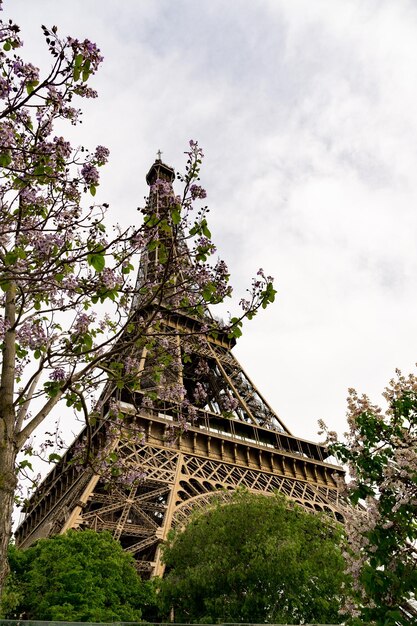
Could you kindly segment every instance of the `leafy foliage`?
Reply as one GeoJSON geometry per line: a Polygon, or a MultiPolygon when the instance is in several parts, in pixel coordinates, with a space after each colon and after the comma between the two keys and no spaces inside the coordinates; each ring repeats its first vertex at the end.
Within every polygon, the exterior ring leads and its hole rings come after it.
{"type": "Polygon", "coordinates": [[[109,533],[98,533],[88,530],[83,531],[69,531],[64,535],[38,541],[34,546],[24,551],[12,547],[9,557],[12,571],[6,589],[3,604],[5,617],[11,618],[22,615],[27,619],[42,620],[58,620],[88,622],[137,621],[151,611],[155,603],[154,587],[152,583],[141,581],[135,570],[133,558],[124,552],[118,542],[113,539],[109,533]]]}
{"type": "Polygon", "coordinates": [[[413,374],[406,377],[397,370],[397,377],[391,381],[384,394],[388,407],[385,413],[365,396],[359,397],[355,390],[351,389],[348,401],[348,418],[349,430],[343,441],[339,441],[335,433],[328,433],[328,449],[348,466],[351,481],[346,485],[346,495],[354,507],[346,518],[346,530],[348,543],[347,558],[350,572],[354,580],[353,593],[346,606],[351,615],[380,626],[392,626],[402,624],[416,624],[417,612],[413,605],[417,583],[417,551],[415,547],[417,538],[416,508],[417,504],[417,379],[413,374]]]}
{"type": "Polygon", "coordinates": [[[183,531],[173,534],[165,547],[164,554],[167,570],[161,585],[161,599],[166,612],[173,606],[176,622],[209,623],[223,622],[278,623],[339,623],[341,619],[338,613],[342,591],[344,562],[339,547],[341,530],[322,515],[309,514],[297,506],[289,507],[281,496],[267,497],[244,492],[236,494],[232,502],[198,514],[183,531]]]}

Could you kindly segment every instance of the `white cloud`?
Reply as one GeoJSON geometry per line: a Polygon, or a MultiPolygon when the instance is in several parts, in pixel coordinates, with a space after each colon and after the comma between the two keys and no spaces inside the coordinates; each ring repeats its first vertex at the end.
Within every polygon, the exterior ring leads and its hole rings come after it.
{"type": "Polygon", "coordinates": [[[111,147],[112,159],[100,188],[100,198],[109,200],[116,216],[125,223],[134,221],[147,189],[143,178],[159,147],[166,161],[179,168],[188,138],[198,138],[208,156],[202,182],[208,187],[213,232],[221,255],[229,259],[241,292],[247,276],[261,266],[276,277],[279,295],[276,305],[249,324],[237,352],[249,374],[290,428],[313,439],[319,416],[343,429],[346,389],[353,384],[376,399],[396,367],[411,369],[415,361],[416,253],[417,89],[417,6],[410,0],[395,2],[367,0],[228,0],[180,0],[108,1],[89,0],[58,3],[52,0],[5,0],[5,13],[20,22],[30,55],[42,60],[39,23],[58,24],[61,31],[98,41],[106,60],[97,82],[101,98],[88,104],[78,140],[90,144],[102,143],[111,147]]]}

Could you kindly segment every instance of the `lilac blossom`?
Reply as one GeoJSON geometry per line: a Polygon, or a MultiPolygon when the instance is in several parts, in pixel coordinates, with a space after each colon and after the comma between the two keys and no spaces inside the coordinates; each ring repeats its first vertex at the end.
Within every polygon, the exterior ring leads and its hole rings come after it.
{"type": "Polygon", "coordinates": [[[151,185],[150,190],[154,193],[158,193],[162,197],[173,197],[173,192],[171,184],[167,181],[162,179],[156,179],[156,181],[151,185]]]}
{"type": "Polygon", "coordinates": [[[63,136],[59,137],[55,136],[53,142],[54,140],[54,148],[56,152],[61,158],[66,159],[70,156],[72,151],[71,144],[62,137],[63,136]]]}
{"type": "Polygon", "coordinates": [[[62,367],[58,367],[53,370],[50,374],[50,380],[55,381],[62,381],[66,379],[67,375],[65,371],[62,367]]]}
{"type": "Polygon", "coordinates": [[[16,58],[12,65],[12,69],[15,75],[18,77],[24,78],[24,83],[31,83],[39,81],[39,69],[29,63],[25,64],[20,58],[16,58]]]}
{"type": "Polygon", "coordinates": [[[18,330],[17,335],[18,340],[21,346],[28,347],[33,350],[45,347],[47,335],[45,329],[40,320],[35,320],[33,321],[27,321],[22,324],[18,330]]]}
{"type": "Polygon", "coordinates": [[[96,147],[95,155],[94,155],[97,165],[101,166],[107,163],[110,152],[106,147],[100,145],[96,147]]]}
{"type": "Polygon", "coordinates": [[[97,185],[99,181],[99,175],[98,171],[95,166],[90,163],[85,163],[81,169],[81,173],[87,185],[97,185]]]}
{"type": "Polygon", "coordinates": [[[119,278],[114,270],[110,268],[104,268],[102,272],[101,273],[101,279],[104,285],[107,289],[114,289],[117,285],[120,278],[119,278]]]}
{"type": "Polygon", "coordinates": [[[190,192],[192,199],[193,200],[206,198],[207,196],[206,190],[204,190],[201,186],[194,184],[190,186],[190,192]]]}
{"type": "Polygon", "coordinates": [[[4,317],[0,317],[0,340],[2,340],[3,339],[5,334],[10,326],[10,322],[9,321],[4,319],[4,317]]]}
{"type": "Polygon", "coordinates": [[[222,395],[220,401],[221,407],[224,411],[229,412],[233,412],[239,405],[238,400],[235,398],[228,395],[222,395]]]}
{"type": "Polygon", "coordinates": [[[75,319],[72,329],[75,334],[83,334],[87,332],[91,323],[95,320],[95,314],[88,315],[85,313],[79,313],[75,319]]]}
{"type": "Polygon", "coordinates": [[[207,394],[204,388],[200,382],[197,382],[193,394],[194,402],[198,405],[204,405],[207,399],[207,394]]]}

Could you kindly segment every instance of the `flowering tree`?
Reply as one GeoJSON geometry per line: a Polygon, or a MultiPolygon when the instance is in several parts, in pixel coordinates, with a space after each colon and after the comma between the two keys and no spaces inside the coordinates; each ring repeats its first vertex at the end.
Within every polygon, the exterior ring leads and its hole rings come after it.
{"type": "Polygon", "coordinates": [[[346,486],[346,495],[353,506],[346,515],[347,565],[353,580],[353,594],[346,608],[354,616],[378,625],[415,624],[417,616],[415,605],[415,590],[417,586],[417,552],[416,548],[417,532],[416,512],[417,500],[417,379],[413,374],[405,378],[398,370],[396,379],[392,380],[383,394],[389,406],[385,414],[365,396],[359,397],[354,390],[350,390],[348,401],[348,417],[349,431],[344,442],[338,441],[334,433],[328,433],[328,445],[331,452],[348,465],[351,480],[346,486]]]}
{"type": "MultiPolygon", "coordinates": [[[[82,112],[73,106],[77,98],[95,98],[97,93],[86,84],[102,62],[99,49],[91,41],[59,37],[56,27],[42,29],[53,61],[50,71],[42,78],[38,69],[18,56],[17,51],[22,45],[18,27],[12,21],[0,23],[0,104],[0,308],[1,367],[0,372],[0,586],[7,572],[6,555],[19,470],[29,465],[28,459],[17,462],[19,452],[33,453],[30,437],[61,400],[82,414],[88,425],[95,417],[91,409],[93,390],[102,388],[103,381],[111,379],[114,386],[137,385],[138,360],[134,357],[140,347],[153,351],[151,376],[160,383],[164,365],[175,356],[172,339],[162,327],[157,307],[201,317],[208,305],[218,303],[231,294],[227,267],[221,260],[210,265],[209,258],[215,251],[207,224],[206,207],[193,214],[194,203],[202,200],[206,194],[197,182],[203,153],[196,142],[190,142],[182,196],[176,196],[167,180],[155,180],[140,229],[116,230],[111,238],[106,234],[105,219],[107,205],[81,206],[82,197],[95,196],[101,167],[107,162],[109,151],[101,145],[93,151],[74,147],[58,133],[65,121],[76,125],[82,112]],[[147,268],[135,286],[131,284],[132,255],[140,251],[146,261],[141,266],[147,268]],[[112,305],[111,316],[104,307],[112,305]]],[[[275,298],[271,279],[260,272],[242,304],[242,314],[231,319],[226,332],[238,337],[244,316],[249,318],[275,298]]],[[[181,396],[182,391],[166,380],[166,387],[181,396]]]]}

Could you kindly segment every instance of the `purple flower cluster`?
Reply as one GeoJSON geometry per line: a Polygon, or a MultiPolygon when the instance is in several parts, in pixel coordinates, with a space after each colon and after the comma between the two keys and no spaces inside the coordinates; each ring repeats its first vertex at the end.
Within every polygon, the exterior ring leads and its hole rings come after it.
{"type": "Polygon", "coordinates": [[[58,156],[62,158],[62,159],[66,159],[70,157],[72,149],[71,144],[62,137],[55,136],[53,142],[54,148],[58,156]]]}
{"type": "Polygon", "coordinates": [[[138,372],[140,365],[140,360],[137,358],[131,356],[127,356],[124,361],[125,371],[126,375],[134,375],[138,372]]]}
{"type": "Polygon", "coordinates": [[[212,254],[216,251],[216,248],[209,238],[202,236],[197,239],[196,243],[199,248],[209,252],[209,249],[212,254]]]}
{"type": "Polygon", "coordinates": [[[196,366],[194,371],[196,376],[203,376],[208,374],[209,372],[209,367],[207,361],[203,359],[199,359],[196,366]]]}
{"type": "Polygon", "coordinates": [[[0,99],[4,99],[7,98],[10,92],[10,84],[5,77],[0,77],[0,99]]]}
{"type": "Polygon", "coordinates": [[[206,190],[201,187],[201,186],[194,184],[190,186],[190,192],[192,199],[193,200],[206,198],[207,196],[206,190]]]}
{"type": "Polygon", "coordinates": [[[176,404],[182,404],[186,395],[186,390],[183,385],[178,383],[174,383],[169,385],[165,385],[160,389],[160,393],[161,399],[168,402],[172,402],[176,404]]]}
{"type": "Polygon", "coordinates": [[[201,159],[205,156],[201,148],[199,147],[198,142],[191,139],[192,140],[189,140],[190,151],[186,153],[190,156],[190,157],[194,159],[194,160],[201,159]]]}
{"type": "Polygon", "coordinates": [[[205,403],[207,399],[207,394],[204,388],[200,382],[197,382],[197,383],[194,390],[193,396],[195,404],[200,406],[205,404],[205,403]]]}
{"type": "Polygon", "coordinates": [[[228,412],[232,412],[233,411],[237,408],[239,404],[237,399],[236,398],[225,395],[221,397],[221,407],[224,411],[228,412]]]}
{"type": "Polygon", "coordinates": [[[110,268],[104,268],[100,275],[101,280],[104,286],[108,289],[113,289],[117,286],[118,282],[118,279],[116,274],[114,270],[110,268]]]}
{"type": "Polygon", "coordinates": [[[95,155],[95,160],[98,166],[101,166],[105,164],[108,160],[108,159],[110,152],[106,147],[100,145],[96,147],[95,155]]]}
{"type": "Polygon", "coordinates": [[[33,350],[45,347],[46,341],[46,333],[41,321],[36,320],[34,321],[26,321],[21,325],[16,334],[19,342],[22,347],[28,347],[33,350]]]}
{"type": "Polygon", "coordinates": [[[53,381],[62,381],[66,379],[66,373],[64,369],[60,367],[58,367],[51,372],[49,378],[53,381]]]}
{"type": "Polygon", "coordinates": [[[73,332],[76,334],[82,334],[88,331],[90,324],[95,320],[95,314],[88,315],[84,313],[79,313],[76,318],[73,324],[73,332]]]}
{"type": "Polygon", "coordinates": [[[265,282],[270,283],[274,282],[274,278],[271,276],[266,276],[264,271],[261,267],[257,272],[257,275],[261,277],[265,282]]]}
{"type": "Polygon", "coordinates": [[[24,83],[31,83],[39,81],[39,69],[30,63],[23,63],[20,58],[16,58],[12,65],[12,69],[14,73],[17,77],[24,78],[24,83]]]}
{"type": "Polygon", "coordinates": [[[173,194],[173,190],[171,185],[168,181],[161,179],[156,179],[156,180],[151,187],[151,192],[156,193],[158,193],[159,196],[164,197],[171,197],[173,194]]]}
{"type": "Polygon", "coordinates": [[[99,175],[98,171],[95,166],[90,163],[85,163],[81,170],[81,174],[85,181],[87,185],[97,185],[99,181],[99,175]]]}
{"type": "Polygon", "coordinates": [[[55,233],[35,233],[33,244],[34,249],[40,256],[47,257],[50,253],[53,248],[60,249],[64,245],[65,241],[62,237],[55,233]]]}
{"type": "Polygon", "coordinates": [[[99,93],[95,90],[91,88],[86,85],[82,84],[74,88],[74,93],[75,93],[81,97],[90,98],[97,98],[99,93]]]}
{"type": "Polygon", "coordinates": [[[10,326],[9,322],[2,317],[0,319],[0,339],[3,339],[6,332],[10,326]]]}
{"type": "Polygon", "coordinates": [[[85,60],[90,61],[90,67],[92,68],[93,72],[97,70],[99,64],[103,61],[103,57],[100,53],[100,51],[96,44],[86,39],[82,42],[77,39],[68,36],[67,41],[73,50],[75,55],[82,54],[85,60]]]}
{"type": "MultiPolygon", "coordinates": [[[[12,124],[3,121],[0,125],[0,147],[3,149],[7,149],[13,146],[15,141],[14,130],[12,124]]],[[[0,81],[0,98],[1,96],[2,83],[0,81]]]]}

